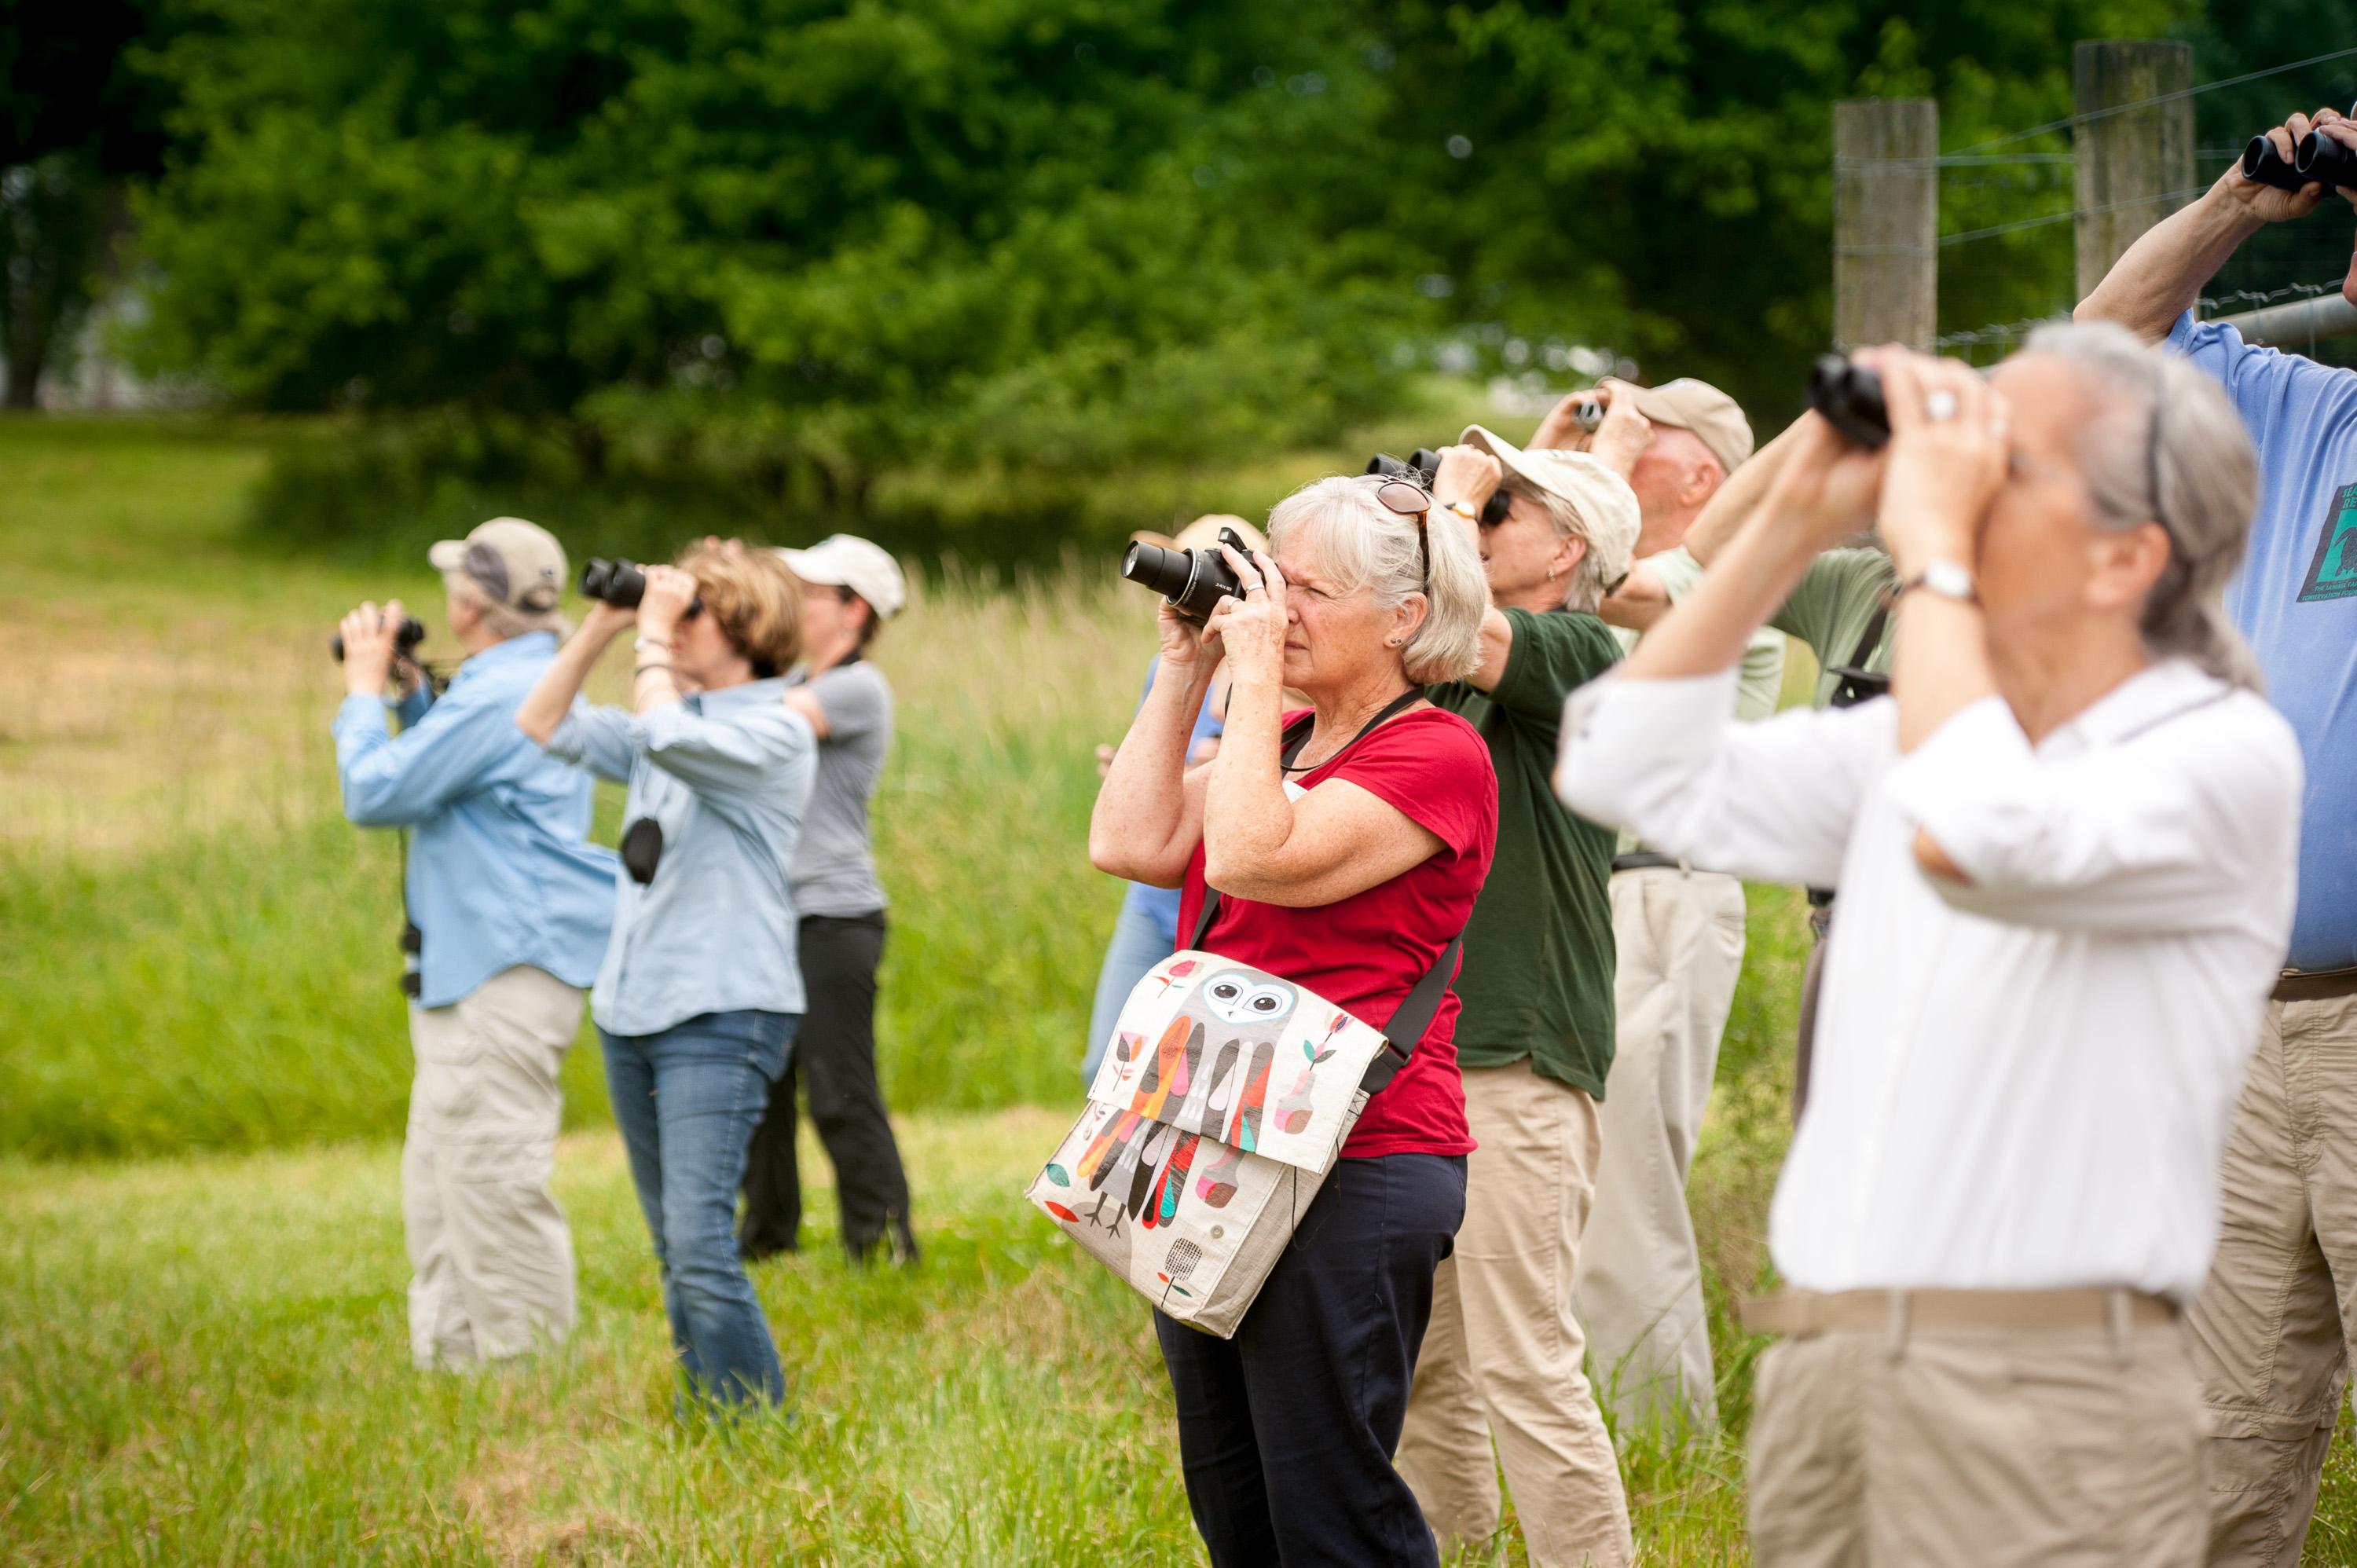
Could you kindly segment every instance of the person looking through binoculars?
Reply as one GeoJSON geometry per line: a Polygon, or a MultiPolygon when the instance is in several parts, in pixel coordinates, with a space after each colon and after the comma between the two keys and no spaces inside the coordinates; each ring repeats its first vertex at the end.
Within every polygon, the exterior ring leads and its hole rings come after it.
{"type": "Polygon", "coordinates": [[[578,1029],[581,998],[605,951],[613,903],[613,855],[589,843],[591,780],[534,746],[514,728],[518,705],[556,657],[565,554],[552,535],[528,521],[501,517],[428,553],[446,583],[445,620],[467,657],[440,695],[401,645],[414,646],[400,601],[361,605],[341,622],[339,640],[347,694],[333,725],[344,810],[355,825],[407,831],[404,892],[416,970],[406,979],[415,1071],[402,1163],[404,1223],[413,1272],[409,1305],[413,1359],[422,1369],[463,1367],[564,1337],[575,1322],[575,1265],[565,1219],[548,1187],[562,1106],[557,1070],[578,1029]],[[403,728],[388,733],[388,705],[403,728]]]}
{"type": "Polygon", "coordinates": [[[749,1140],[791,1047],[806,997],[797,953],[791,869],[815,770],[816,742],[809,719],[783,703],[781,673],[800,654],[802,585],[772,553],[698,545],[676,566],[649,565],[634,608],[600,600],[517,712],[516,724],[552,755],[628,786],[621,854],[625,875],[613,882],[613,933],[591,997],[615,1112],[658,1261],[673,1343],[692,1394],[730,1403],[782,1402],[785,1386],[774,1343],[737,1252],[734,1213],[749,1140]],[[635,628],[632,707],[577,707],[575,700],[592,665],[612,641],[635,628]]]}

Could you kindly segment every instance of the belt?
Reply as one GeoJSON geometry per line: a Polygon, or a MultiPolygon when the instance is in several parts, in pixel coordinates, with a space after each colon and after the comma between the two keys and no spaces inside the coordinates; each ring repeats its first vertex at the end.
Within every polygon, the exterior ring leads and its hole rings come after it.
{"type": "Polygon", "coordinates": [[[1746,1331],[1803,1337],[1830,1333],[1992,1329],[2025,1332],[2164,1326],[2176,1322],[2179,1308],[2167,1298],[2123,1289],[2089,1288],[2036,1291],[1944,1289],[1908,1290],[1859,1290],[1828,1294],[1792,1292],[1744,1303],[1740,1317],[1746,1331]]]}
{"type": "Polygon", "coordinates": [[[2294,971],[2284,972],[2272,993],[2272,1001],[2282,1002],[2330,1000],[2357,994],[2357,967],[2341,970],[2310,973],[2294,971]]]}
{"type": "Polygon", "coordinates": [[[1684,869],[1685,864],[1675,857],[1658,852],[1641,849],[1614,855],[1610,869],[1615,873],[1625,871],[1659,868],[1684,869]]]}

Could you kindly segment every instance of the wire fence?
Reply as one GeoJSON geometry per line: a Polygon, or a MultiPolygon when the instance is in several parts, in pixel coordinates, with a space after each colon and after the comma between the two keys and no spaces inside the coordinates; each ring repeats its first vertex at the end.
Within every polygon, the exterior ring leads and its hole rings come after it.
{"type": "MultiPolygon", "coordinates": [[[[2171,210],[2198,196],[2237,158],[2248,136],[2281,122],[2293,108],[2357,98],[2357,48],[2351,46],[1975,140],[1930,158],[1940,185],[1938,350],[1987,364],[2006,356],[2041,323],[2067,317],[2077,299],[2075,231],[2079,220],[2149,207],[2171,210]],[[2073,132],[2100,120],[2186,100],[2194,103],[2196,183],[2167,193],[2083,207],[2075,199],[2073,132]]],[[[2270,226],[2240,248],[2206,291],[2198,308],[2204,318],[2335,291],[2350,263],[2350,209],[2335,199],[2306,220],[2270,226]]],[[[2357,338],[2315,341],[2307,350],[2331,363],[2357,363],[2357,338]]]]}

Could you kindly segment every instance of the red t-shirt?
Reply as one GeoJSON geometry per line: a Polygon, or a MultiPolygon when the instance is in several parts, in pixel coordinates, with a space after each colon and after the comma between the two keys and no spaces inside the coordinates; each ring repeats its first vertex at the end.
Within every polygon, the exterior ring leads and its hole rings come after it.
{"type": "MultiPolygon", "coordinates": [[[[1500,797],[1488,747],[1471,724],[1444,710],[1418,709],[1384,725],[1296,782],[1308,789],[1329,779],[1343,779],[1386,801],[1443,840],[1444,849],[1401,875],[1335,903],[1313,908],[1285,908],[1224,896],[1201,946],[1313,990],[1379,1030],[1465,926],[1486,877],[1495,845],[1500,797]]],[[[1460,1004],[1453,990],[1445,996],[1432,1025],[1388,1086],[1372,1097],[1341,1150],[1342,1157],[1367,1158],[1410,1153],[1458,1155],[1472,1152],[1453,1036],[1460,1004]]],[[[1204,897],[1204,851],[1199,843],[1186,874],[1178,929],[1182,946],[1188,945],[1204,897]]]]}

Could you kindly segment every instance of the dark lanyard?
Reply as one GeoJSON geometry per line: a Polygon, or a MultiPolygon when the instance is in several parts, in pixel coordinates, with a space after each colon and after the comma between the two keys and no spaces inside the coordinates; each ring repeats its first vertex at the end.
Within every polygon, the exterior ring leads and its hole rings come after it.
{"type": "Polygon", "coordinates": [[[1296,769],[1292,760],[1305,748],[1314,731],[1315,714],[1298,722],[1301,726],[1299,736],[1289,740],[1280,757],[1281,772],[1311,771],[1329,765],[1344,755],[1375,728],[1423,698],[1424,691],[1419,686],[1404,693],[1370,719],[1350,741],[1324,762],[1307,769],[1296,769]]]}

